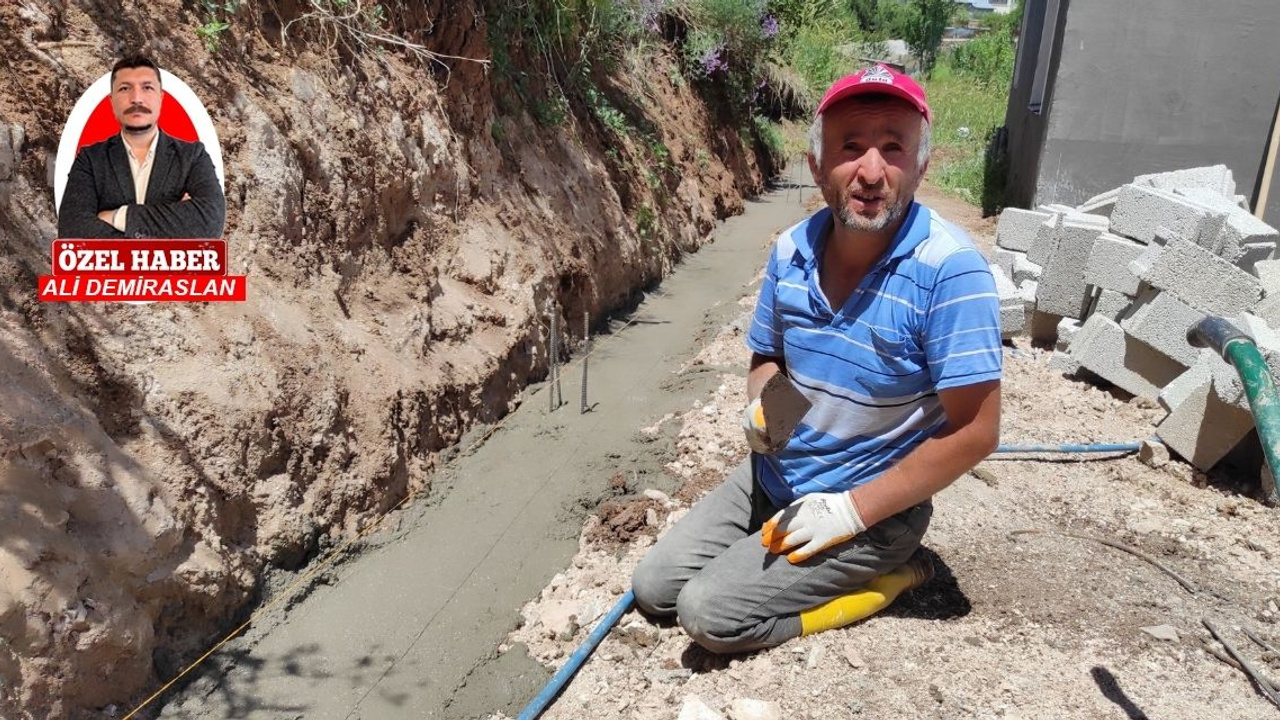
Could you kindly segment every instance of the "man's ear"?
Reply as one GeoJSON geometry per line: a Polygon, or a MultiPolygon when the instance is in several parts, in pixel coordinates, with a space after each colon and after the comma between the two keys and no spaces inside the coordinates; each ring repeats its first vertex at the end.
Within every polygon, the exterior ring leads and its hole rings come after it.
{"type": "Polygon", "coordinates": [[[809,168],[815,184],[821,186],[822,184],[820,177],[818,164],[814,155],[811,151],[806,153],[809,168]]]}

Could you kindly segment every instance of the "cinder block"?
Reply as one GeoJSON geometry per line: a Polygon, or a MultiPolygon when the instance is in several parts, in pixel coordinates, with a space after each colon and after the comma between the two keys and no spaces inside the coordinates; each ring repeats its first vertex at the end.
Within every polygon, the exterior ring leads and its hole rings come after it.
{"type": "Polygon", "coordinates": [[[1044,344],[1054,344],[1058,339],[1057,330],[1059,324],[1064,318],[1053,314],[1040,311],[1037,306],[1031,316],[1030,325],[1030,334],[1033,341],[1044,344]]]}
{"type": "Polygon", "coordinates": [[[1253,309],[1253,313],[1264,320],[1272,327],[1280,327],[1280,293],[1275,294],[1269,294],[1253,309]]]}
{"type": "Polygon", "coordinates": [[[1075,210],[1072,210],[1064,215],[1064,220],[1070,220],[1077,224],[1086,225],[1097,228],[1100,233],[1109,231],[1110,221],[1108,216],[1104,215],[1080,212],[1075,210]]]}
{"type": "Polygon", "coordinates": [[[1043,269],[1042,266],[1031,262],[1026,258],[1025,254],[1019,254],[1014,260],[1013,272],[1012,279],[1021,287],[1023,283],[1029,280],[1034,281],[1038,281],[1042,274],[1043,269]]]}
{"type": "Polygon", "coordinates": [[[1210,350],[1202,350],[1200,355],[1194,364],[1163,388],[1159,394],[1158,401],[1166,410],[1171,411],[1183,403],[1202,384],[1206,381],[1214,381],[1215,371],[1212,365],[1212,361],[1215,356],[1210,350]]]}
{"type": "Polygon", "coordinates": [[[1121,323],[1133,304],[1134,298],[1128,295],[1112,290],[1103,289],[1098,294],[1094,302],[1092,314],[1099,314],[1121,323]]]}
{"type": "Polygon", "coordinates": [[[1026,332],[1027,313],[1025,304],[1019,303],[1001,304],[1000,309],[1001,338],[1007,340],[1026,332]]]}
{"type": "Polygon", "coordinates": [[[1035,240],[1038,232],[1038,227],[1049,219],[1053,214],[1007,207],[1001,214],[997,223],[996,238],[997,246],[1010,250],[1024,252],[1028,251],[1035,240]]]}
{"type": "Polygon", "coordinates": [[[1085,279],[1087,283],[1103,289],[1116,291],[1131,296],[1139,293],[1139,277],[1129,270],[1130,263],[1140,257],[1149,246],[1109,233],[1104,233],[1098,237],[1091,251],[1085,275],[1085,279]]]}
{"type": "Polygon", "coordinates": [[[1122,328],[1134,338],[1143,342],[1183,366],[1189,367],[1195,364],[1199,355],[1199,350],[1191,346],[1186,339],[1186,333],[1205,315],[1183,303],[1170,294],[1156,290],[1146,290],[1135,302],[1127,317],[1120,323],[1122,328]]]}
{"type": "Polygon", "coordinates": [[[1254,274],[1259,280],[1265,296],[1270,296],[1280,294],[1280,260],[1269,259],[1267,260],[1256,262],[1254,266],[1254,274]]]}
{"type": "Polygon", "coordinates": [[[1069,318],[1062,318],[1057,325],[1057,338],[1056,349],[1060,351],[1067,351],[1071,343],[1078,334],[1083,325],[1080,320],[1069,318]]]}
{"type": "Polygon", "coordinates": [[[1168,191],[1179,189],[1200,188],[1211,190],[1220,195],[1231,199],[1237,189],[1231,170],[1225,165],[1219,165],[1191,168],[1167,172],[1141,175],[1135,177],[1134,184],[1149,186],[1168,191]]]}
{"type": "Polygon", "coordinates": [[[1228,261],[1238,265],[1250,264],[1262,259],[1263,247],[1269,245],[1272,252],[1280,238],[1280,232],[1249,212],[1238,207],[1231,199],[1204,188],[1189,188],[1176,191],[1180,195],[1213,211],[1226,214],[1226,220],[1213,244],[1201,243],[1228,261]]]}
{"type": "Polygon", "coordinates": [[[1143,243],[1150,243],[1154,240],[1157,227],[1164,226],[1181,236],[1201,242],[1214,242],[1225,220],[1225,214],[1212,211],[1187,199],[1156,188],[1130,184],[1122,187],[1111,216],[1111,232],[1129,237],[1143,243]]]}
{"type": "Polygon", "coordinates": [[[1037,233],[1031,247],[1027,252],[1027,257],[1030,262],[1043,266],[1051,257],[1056,244],[1056,235],[1058,226],[1061,221],[1061,215],[1053,214],[1046,221],[1037,227],[1037,233]]]}
{"type": "Polygon", "coordinates": [[[1275,257],[1276,249],[1276,243],[1261,243],[1259,244],[1249,244],[1241,246],[1239,254],[1234,261],[1236,266],[1248,273],[1256,275],[1256,262],[1269,260],[1275,257]]]}
{"type": "Polygon", "coordinates": [[[1254,425],[1250,412],[1223,403],[1212,388],[1212,381],[1202,379],[1182,400],[1157,427],[1157,436],[1172,450],[1202,471],[1208,471],[1247,435],[1254,425]]]}
{"type": "Polygon", "coordinates": [[[1016,259],[1020,255],[1025,257],[1025,253],[1021,253],[997,247],[993,252],[991,266],[998,267],[1004,272],[1006,277],[1012,279],[1014,274],[1014,270],[1016,259]]]}
{"type": "Polygon", "coordinates": [[[1071,344],[1071,354],[1088,370],[1134,395],[1156,400],[1162,388],[1183,372],[1182,366],[1138,340],[1129,337],[1117,323],[1100,315],[1094,315],[1089,317],[1071,344]]]}
{"type": "Polygon", "coordinates": [[[1081,369],[1081,365],[1073,356],[1066,352],[1056,351],[1051,354],[1047,364],[1050,369],[1060,372],[1065,375],[1075,375],[1079,373],[1081,369]]]}
{"type": "Polygon", "coordinates": [[[1060,204],[1043,204],[1036,208],[1037,212],[1057,214],[1061,215],[1075,212],[1075,208],[1060,204]]]}
{"type": "Polygon", "coordinates": [[[1261,297],[1261,287],[1257,278],[1214,254],[1208,250],[1181,238],[1176,238],[1169,241],[1145,270],[1140,271],[1140,279],[1154,287],[1171,292],[1180,300],[1195,309],[1212,314],[1229,316],[1252,310],[1261,297]]]}
{"type": "Polygon", "coordinates": [[[990,265],[999,298],[1000,312],[1001,333],[1004,340],[1025,332],[1027,325],[1027,303],[1021,291],[1004,273],[1003,269],[995,265],[990,265]]]}
{"type": "Polygon", "coordinates": [[[1037,306],[1039,310],[1066,317],[1083,318],[1088,299],[1087,286],[1084,273],[1092,249],[1100,234],[1097,225],[1064,218],[1055,233],[1056,239],[1053,252],[1044,267],[1039,283],[1037,306]]]}
{"type": "Polygon", "coordinates": [[[1088,214],[1101,215],[1109,217],[1119,196],[1119,187],[1106,192],[1089,199],[1077,207],[1077,212],[1088,214]]]}

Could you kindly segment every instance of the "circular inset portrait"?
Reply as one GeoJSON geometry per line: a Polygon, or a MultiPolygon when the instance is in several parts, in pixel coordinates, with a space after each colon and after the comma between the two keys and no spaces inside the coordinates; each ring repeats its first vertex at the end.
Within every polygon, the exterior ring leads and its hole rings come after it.
{"type": "Polygon", "coordinates": [[[109,72],[92,84],[75,104],[61,137],[55,164],[54,196],[58,217],[58,237],[65,239],[147,238],[222,238],[225,218],[224,174],[220,147],[212,121],[201,102],[186,84],[144,55],[121,58],[109,72]]]}

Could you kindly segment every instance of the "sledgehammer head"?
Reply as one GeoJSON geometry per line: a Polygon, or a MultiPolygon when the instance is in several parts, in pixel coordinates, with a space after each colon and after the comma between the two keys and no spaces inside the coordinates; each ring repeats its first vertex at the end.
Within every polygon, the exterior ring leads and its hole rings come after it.
{"type": "Polygon", "coordinates": [[[777,373],[770,377],[761,392],[760,403],[764,416],[764,427],[770,454],[776,453],[785,447],[798,425],[811,407],[812,403],[794,386],[784,373],[777,373]]]}

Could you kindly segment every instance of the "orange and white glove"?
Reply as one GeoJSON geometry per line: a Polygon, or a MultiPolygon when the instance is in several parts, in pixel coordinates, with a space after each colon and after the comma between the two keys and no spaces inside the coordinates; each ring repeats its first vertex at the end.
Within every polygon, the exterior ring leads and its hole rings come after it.
{"type": "Polygon", "coordinates": [[[762,528],[762,544],[773,554],[787,553],[787,559],[794,564],[800,563],[827,548],[850,539],[865,531],[866,527],[853,503],[850,492],[814,493],[803,496],[773,516],[762,528]]]}
{"type": "Polygon", "coordinates": [[[745,436],[752,451],[761,454],[770,454],[766,431],[766,425],[763,410],[760,399],[756,397],[745,409],[742,423],[745,436]]]}

